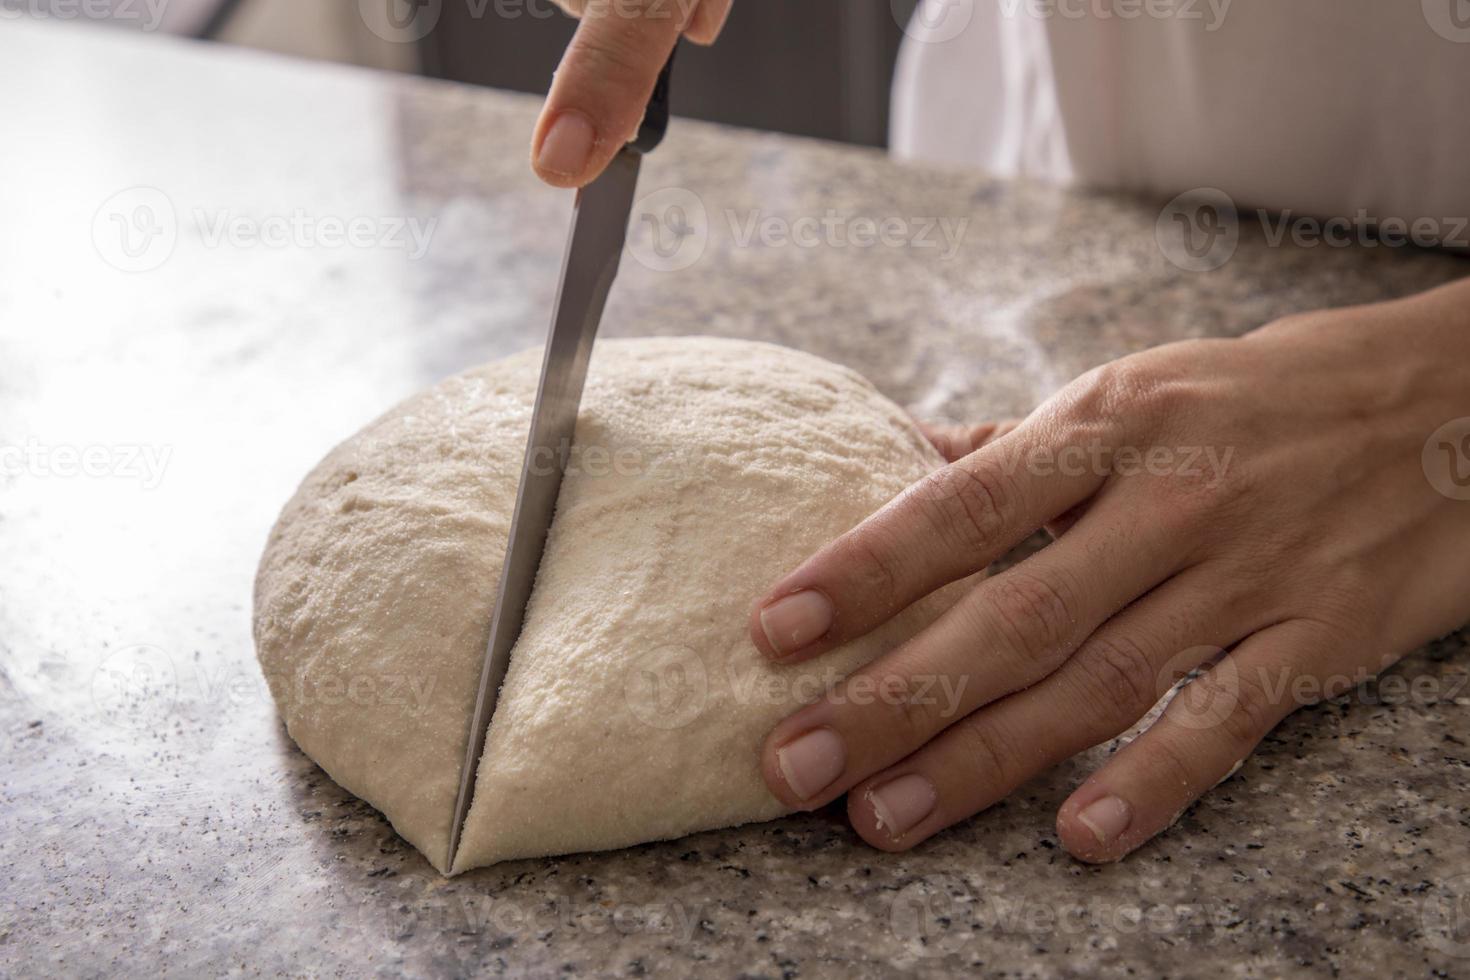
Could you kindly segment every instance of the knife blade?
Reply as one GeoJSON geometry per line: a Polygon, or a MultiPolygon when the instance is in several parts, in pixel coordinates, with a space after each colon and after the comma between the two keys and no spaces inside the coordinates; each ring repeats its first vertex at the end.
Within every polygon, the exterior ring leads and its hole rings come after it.
{"type": "Polygon", "coordinates": [[[659,144],[667,125],[669,76],[673,60],[672,52],[658,79],[636,139],[622,148],[600,176],[578,191],[531,422],[486,651],[470,725],[452,821],[446,867],[451,870],[473,795],[478,765],[514,645],[520,633],[544,549],[571,447],[593,343],[625,242],[642,156],[659,144]]]}

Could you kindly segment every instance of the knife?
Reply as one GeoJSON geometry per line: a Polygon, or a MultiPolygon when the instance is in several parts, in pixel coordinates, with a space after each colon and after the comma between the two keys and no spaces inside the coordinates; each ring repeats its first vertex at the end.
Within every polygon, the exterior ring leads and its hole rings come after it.
{"type": "Polygon", "coordinates": [[[669,84],[674,55],[672,51],[656,82],[636,138],[622,147],[602,174],[576,193],[571,229],[545,352],[483,667],[471,721],[450,834],[446,867],[451,869],[472,798],[477,768],[513,647],[519,635],[546,542],[573,437],[592,346],[623,249],[642,157],[661,142],[669,119],[669,84]]]}

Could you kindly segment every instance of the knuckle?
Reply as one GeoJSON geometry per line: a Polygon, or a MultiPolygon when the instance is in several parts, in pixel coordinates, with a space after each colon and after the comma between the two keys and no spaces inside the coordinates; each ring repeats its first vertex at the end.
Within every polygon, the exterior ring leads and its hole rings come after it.
{"type": "Polygon", "coordinates": [[[927,742],[948,723],[934,699],[926,696],[927,686],[921,679],[896,670],[889,672],[865,671],[852,675],[841,686],[842,700],[870,723],[877,723],[876,730],[884,732],[883,745],[902,755],[927,742]]]}
{"type": "Polygon", "coordinates": [[[1184,791],[1182,795],[1191,800],[1204,789],[1195,764],[1186,751],[1184,744],[1169,738],[1147,739],[1148,753],[1146,764],[1150,772],[1150,783],[1161,786],[1178,787],[1184,791]]]}
{"type": "Polygon", "coordinates": [[[1331,576],[1317,585],[1316,601],[1318,630],[1325,643],[1340,644],[1337,636],[1370,635],[1378,628],[1371,611],[1376,607],[1372,600],[1381,590],[1381,579],[1376,578],[1371,567],[1355,562],[1348,562],[1335,569],[1331,576]]]}
{"type": "Polygon", "coordinates": [[[1154,382],[1151,372],[1135,358],[1123,358],[1100,366],[1085,376],[1085,383],[1074,406],[1093,416],[1115,417],[1124,411],[1136,406],[1152,389],[1154,382]]]}
{"type": "Polygon", "coordinates": [[[1229,709],[1222,712],[1221,727],[1227,737],[1240,746],[1254,746],[1271,727],[1271,708],[1268,696],[1263,686],[1240,671],[1232,671],[1228,679],[1219,676],[1213,669],[1194,682],[1203,684],[1205,698],[1216,698],[1230,702],[1229,709]]]}
{"type": "Polygon", "coordinates": [[[597,5],[584,5],[580,12],[582,23],[569,46],[567,60],[580,66],[586,78],[593,79],[599,88],[641,88],[651,83],[663,61],[657,46],[651,42],[648,22],[653,15],[642,10],[616,12],[616,4],[606,9],[597,5]]]}
{"type": "Polygon", "coordinates": [[[1208,573],[1208,592],[1216,606],[1217,614],[1222,621],[1232,622],[1244,620],[1262,614],[1264,608],[1268,608],[1269,588],[1264,582],[1270,565],[1248,554],[1243,556],[1212,557],[1197,567],[1208,573]]]}
{"type": "Polygon", "coordinates": [[[1217,446],[1191,448],[1189,457],[1174,448],[1169,449],[1169,466],[1159,474],[1164,478],[1154,481],[1154,510],[1163,526],[1186,530],[1195,527],[1202,518],[1229,516],[1254,496],[1254,485],[1249,476],[1229,464],[1229,458],[1217,446]],[[1215,454],[1211,463],[1203,464],[1197,458],[1208,450],[1215,454]]]}
{"type": "Polygon", "coordinates": [[[974,716],[954,729],[959,739],[963,756],[967,760],[970,772],[993,786],[1008,787],[1020,781],[1016,776],[1013,752],[1009,749],[1007,741],[995,727],[979,716],[974,716]]]}
{"type": "Polygon", "coordinates": [[[906,738],[903,744],[913,746],[927,742],[943,725],[934,706],[925,698],[919,696],[919,689],[913,678],[901,675],[892,675],[884,680],[887,685],[884,702],[888,707],[893,721],[906,738]]]}
{"type": "Polygon", "coordinates": [[[573,52],[586,77],[597,80],[599,86],[616,87],[627,87],[643,81],[649,70],[646,60],[641,56],[635,39],[620,31],[608,31],[579,37],[573,43],[573,52]]]}
{"type": "Polygon", "coordinates": [[[1147,354],[1122,358],[1096,368],[1082,379],[1079,390],[1071,405],[1073,417],[1091,423],[1100,420],[1117,424],[1127,420],[1139,420],[1156,425],[1180,413],[1185,388],[1176,379],[1160,357],[1147,354]]]}
{"type": "Polygon", "coordinates": [[[1234,745],[1244,749],[1254,746],[1272,726],[1275,711],[1263,679],[1252,677],[1236,668],[1228,657],[1190,681],[1178,691],[1170,705],[1170,710],[1190,728],[1216,730],[1234,745]]]}
{"type": "Polygon", "coordinates": [[[902,564],[890,542],[874,526],[857,529],[842,538],[837,548],[839,567],[844,568],[849,578],[849,587],[860,596],[864,605],[875,606],[885,612],[896,610],[901,602],[900,589],[903,578],[902,564]]]}
{"type": "Polygon", "coordinates": [[[1098,638],[1084,645],[1074,658],[1078,669],[1082,672],[1094,697],[1102,696],[1112,717],[1119,719],[1125,728],[1153,706],[1159,698],[1157,677],[1148,652],[1135,640],[1119,635],[1098,638]]]}
{"type": "Polygon", "coordinates": [[[920,501],[929,521],[942,537],[969,551],[976,552],[992,547],[1004,531],[1012,497],[1009,478],[994,464],[972,458],[943,468],[921,483],[920,501]]]}
{"type": "Polygon", "coordinates": [[[1200,522],[1206,515],[1190,501],[1171,493],[1160,493],[1148,497],[1147,513],[1151,525],[1161,536],[1180,543],[1181,547],[1194,545],[1199,536],[1200,522]]]}
{"type": "Polygon", "coordinates": [[[1043,577],[1013,569],[988,583],[989,609],[1004,639],[1020,652],[1032,659],[1042,658],[1065,648],[1075,627],[1074,610],[1076,606],[1069,588],[1043,577]]]}

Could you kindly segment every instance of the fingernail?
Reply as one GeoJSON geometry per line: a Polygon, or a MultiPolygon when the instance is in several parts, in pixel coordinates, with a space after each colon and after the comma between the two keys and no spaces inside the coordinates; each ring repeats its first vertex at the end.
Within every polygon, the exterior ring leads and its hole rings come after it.
{"type": "Polygon", "coordinates": [[[937,801],[937,790],[927,778],[918,774],[909,774],[894,779],[871,791],[867,795],[876,816],[878,829],[885,831],[890,838],[897,839],[931,813],[937,801]]]}
{"type": "Polygon", "coordinates": [[[1124,800],[1115,796],[1105,796],[1087,806],[1077,814],[1077,819],[1092,832],[1100,844],[1106,846],[1114,842],[1127,828],[1131,820],[1131,806],[1124,800]]]}
{"type": "Polygon", "coordinates": [[[841,775],[845,766],[846,755],[844,740],[831,728],[818,728],[801,735],[778,750],[777,761],[784,779],[793,792],[802,800],[812,799],[841,775]]]}
{"type": "Polygon", "coordinates": [[[565,177],[578,177],[585,171],[593,148],[595,132],[587,117],[575,110],[564,110],[556,118],[544,137],[537,159],[537,165],[539,169],[565,177]]]}
{"type": "Polygon", "coordinates": [[[784,597],[766,606],[760,613],[760,620],[763,631],[772,648],[781,656],[799,650],[825,635],[832,627],[834,616],[832,604],[824,594],[814,590],[804,590],[784,597]]]}

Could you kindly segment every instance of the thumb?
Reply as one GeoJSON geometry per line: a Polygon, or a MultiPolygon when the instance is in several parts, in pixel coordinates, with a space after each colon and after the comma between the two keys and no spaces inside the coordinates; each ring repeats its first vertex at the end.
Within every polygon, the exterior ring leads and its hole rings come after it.
{"type": "Polygon", "coordinates": [[[578,187],[592,180],[635,133],[658,74],[683,28],[676,4],[665,0],[621,0],[615,3],[587,3],[583,9],[581,22],[561,61],[533,136],[533,167],[540,178],[556,186],[578,187]]]}

